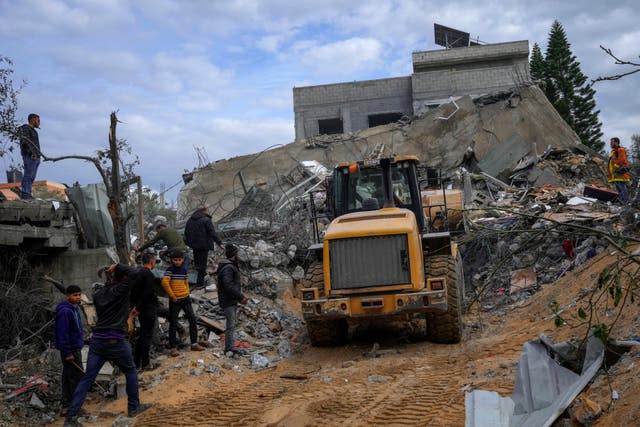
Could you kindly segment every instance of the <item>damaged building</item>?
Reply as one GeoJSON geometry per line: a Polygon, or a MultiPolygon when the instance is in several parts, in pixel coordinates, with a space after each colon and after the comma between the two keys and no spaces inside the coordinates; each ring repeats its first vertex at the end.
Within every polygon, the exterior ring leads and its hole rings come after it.
{"type": "Polygon", "coordinates": [[[449,101],[467,95],[474,97],[507,90],[529,80],[528,62],[529,48],[527,40],[511,42],[414,52],[412,56],[413,72],[411,76],[301,87],[294,87],[293,93],[295,120],[295,139],[301,140],[317,135],[347,133],[395,122],[406,116],[415,116],[449,101]]]}
{"type": "MultiPolygon", "coordinates": [[[[500,94],[474,98],[468,95],[428,111],[405,122],[389,124],[346,134],[318,136],[309,138],[256,154],[220,160],[194,171],[191,180],[180,190],[178,216],[186,217],[200,204],[206,204],[216,222],[232,212],[253,186],[266,190],[277,200],[300,181],[292,180],[292,175],[303,176],[298,173],[304,161],[315,160],[330,170],[340,162],[364,158],[382,143],[390,152],[400,155],[415,155],[429,167],[441,169],[445,176],[453,177],[460,166],[475,172],[483,171],[495,177],[508,180],[511,170],[524,158],[543,154],[548,148],[590,151],[580,143],[577,136],[555,110],[538,86],[521,86],[500,94]]],[[[533,172],[525,178],[532,185],[559,183],[563,180],[555,171],[541,163],[536,165],[533,172]]]]}

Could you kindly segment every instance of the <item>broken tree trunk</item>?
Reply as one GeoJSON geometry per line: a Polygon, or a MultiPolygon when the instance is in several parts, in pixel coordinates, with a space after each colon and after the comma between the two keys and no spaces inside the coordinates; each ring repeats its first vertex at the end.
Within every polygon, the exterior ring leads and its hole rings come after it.
{"type": "Polygon", "coordinates": [[[114,237],[119,258],[121,263],[128,263],[128,245],[125,227],[125,222],[122,216],[122,189],[120,173],[120,159],[116,135],[117,117],[115,112],[112,112],[110,116],[109,149],[109,156],[111,160],[111,189],[108,193],[109,200],[108,207],[113,224],[114,230],[114,237]]]}

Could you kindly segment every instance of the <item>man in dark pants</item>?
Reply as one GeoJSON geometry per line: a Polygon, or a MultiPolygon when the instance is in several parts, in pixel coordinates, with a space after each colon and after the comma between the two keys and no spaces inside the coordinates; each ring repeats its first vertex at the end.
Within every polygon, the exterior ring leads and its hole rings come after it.
{"type": "Polygon", "coordinates": [[[60,352],[63,367],[62,372],[61,416],[66,416],[71,399],[76,387],[83,375],[81,350],[84,344],[84,337],[82,323],[78,307],[81,301],[81,289],[75,285],[71,285],[66,288],[66,299],[60,302],[56,308],[55,331],[56,331],[55,338],[56,347],[60,352]]]}
{"type": "Polygon", "coordinates": [[[185,240],[188,246],[192,248],[194,255],[194,261],[195,267],[198,272],[196,286],[197,288],[204,287],[204,281],[206,270],[209,250],[214,250],[214,242],[222,247],[222,242],[216,233],[213,225],[211,216],[208,214],[205,206],[200,206],[191,216],[188,220],[185,227],[185,240]]]}
{"type": "Polygon", "coordinates": [[[142,267],[137,270],[135,279],[131,293],[131,316],[138,317],[140,325],[139,334],[134,353],[134,362],[137,368],[141,370],[151,370],[150,359],[149,353],[155,325],[157,318],[157,309],[158,301],[156,291],[156,279],[152,272],[156,265],[156,255],[146,252],[142,254],[142,267]]]}
{"type": "Polygon", "coordinates": [[[241,291],[241,276],[238,268],[237,259],[238,248],[232,244],[227,244],[225,248],[225,255],[227,259],[222,260],[219,264],[217,273],[218,277],[218,291],[219,305],[223,310],[226,318],[225,341],[225,353],[230,352],[241,355],[246,354],[246,350],[235,348],[234,344],[235,327],[237,319],[237,303],[245,305],[248,301],[241,291]]]}
{"type": "Polygon", "coordinates": [[[40,160],[41,155],[38,132],[36,130],[40,125],[40,117],[36,114],[31,113],[28,117],[28,123],[23,125],[18,128],[18,133],[21,155],[23,159],[24,172],[21,187],[21,198],[26,200],[33,199],[32,192],[32,185],[35,179],[40,160]]]}
{"type": "Polygon", "coordinates": [[[107,275],[112,277],[111,281],[104,285],[97,285],[93,293],[93,300],[97,315],[97,321],[90,344],[86,371],[73,394],[64,427],[77,426],[77,415],[86,397],[87,393],[105,362],[108,361],[117,366],[126,376],[126,389],[128,400],[128,416],[133,417],[150,407],[150,404],[143,404],[139,402],[139,395],[137,375],[129,343],[126,339],[127,323],[129,312],[128,305],[131,283],[130,277],[134,272],[132,268],[122,264],[114,264],[105,271],[107,275]]]}

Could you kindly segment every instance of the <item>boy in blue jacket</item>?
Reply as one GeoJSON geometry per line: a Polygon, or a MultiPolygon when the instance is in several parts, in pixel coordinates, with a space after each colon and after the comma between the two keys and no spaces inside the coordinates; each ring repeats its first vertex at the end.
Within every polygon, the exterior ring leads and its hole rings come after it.
{"type": "Polygon", "coordinates": [[[84,344],[82,321],[80,316],[79,307],[81,300],[81,289],[75,285],[71,285],[66,288],[66,299],[60,302],[56,308],[55,331],[55,346],[60,352],[63,367],[61,385],[62,385],[61,404],[62,408],[61,415],[65,417],[74,391],[83,374],[81,367],[82,365],[81,350],[84,344]]]}

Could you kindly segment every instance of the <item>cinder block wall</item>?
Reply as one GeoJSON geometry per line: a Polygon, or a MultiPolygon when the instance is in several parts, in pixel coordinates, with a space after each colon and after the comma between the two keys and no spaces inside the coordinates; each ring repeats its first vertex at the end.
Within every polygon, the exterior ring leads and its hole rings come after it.
{"type": "Polygon", "coordinates": [[[390,113],[400,113],[412,115],[412,92],[411,77],[393,78],[295,88],[293,90],[296,133],[296,140],[304,139],[309,136],[318,135],[318,120],[336,118],[343,119],[344,133],[368,128],[368,116],[373,114],[390,113]]]}
{"type": "Polygon", "coordinates": [[[452,49],[417,52],[412,54],[414,72],[413,76],[355,82],[293,88],[296,141],[319,134],[318,120],[337,118],[343,119],[343,129],[345,133],[368,128],[368,116],[373,114],[390,113],[396,112],[411,115],[420,110],[421,106],[445,100],[451,96],[478,95],[512,88],[518,83],[529,80],[528,41],[519,41],[452,49]]]}
{"type": "Polygon", "coordinates": [[[479,95],[508,89],[530,79],[529,74],[528,53],[529,55],[528,41],[521,41],[424,52],[414,52],[412,56],[414,72],[412,79],[414,105],[429,104],[433,100],[443,99],[452,96],[479,95]]]}

